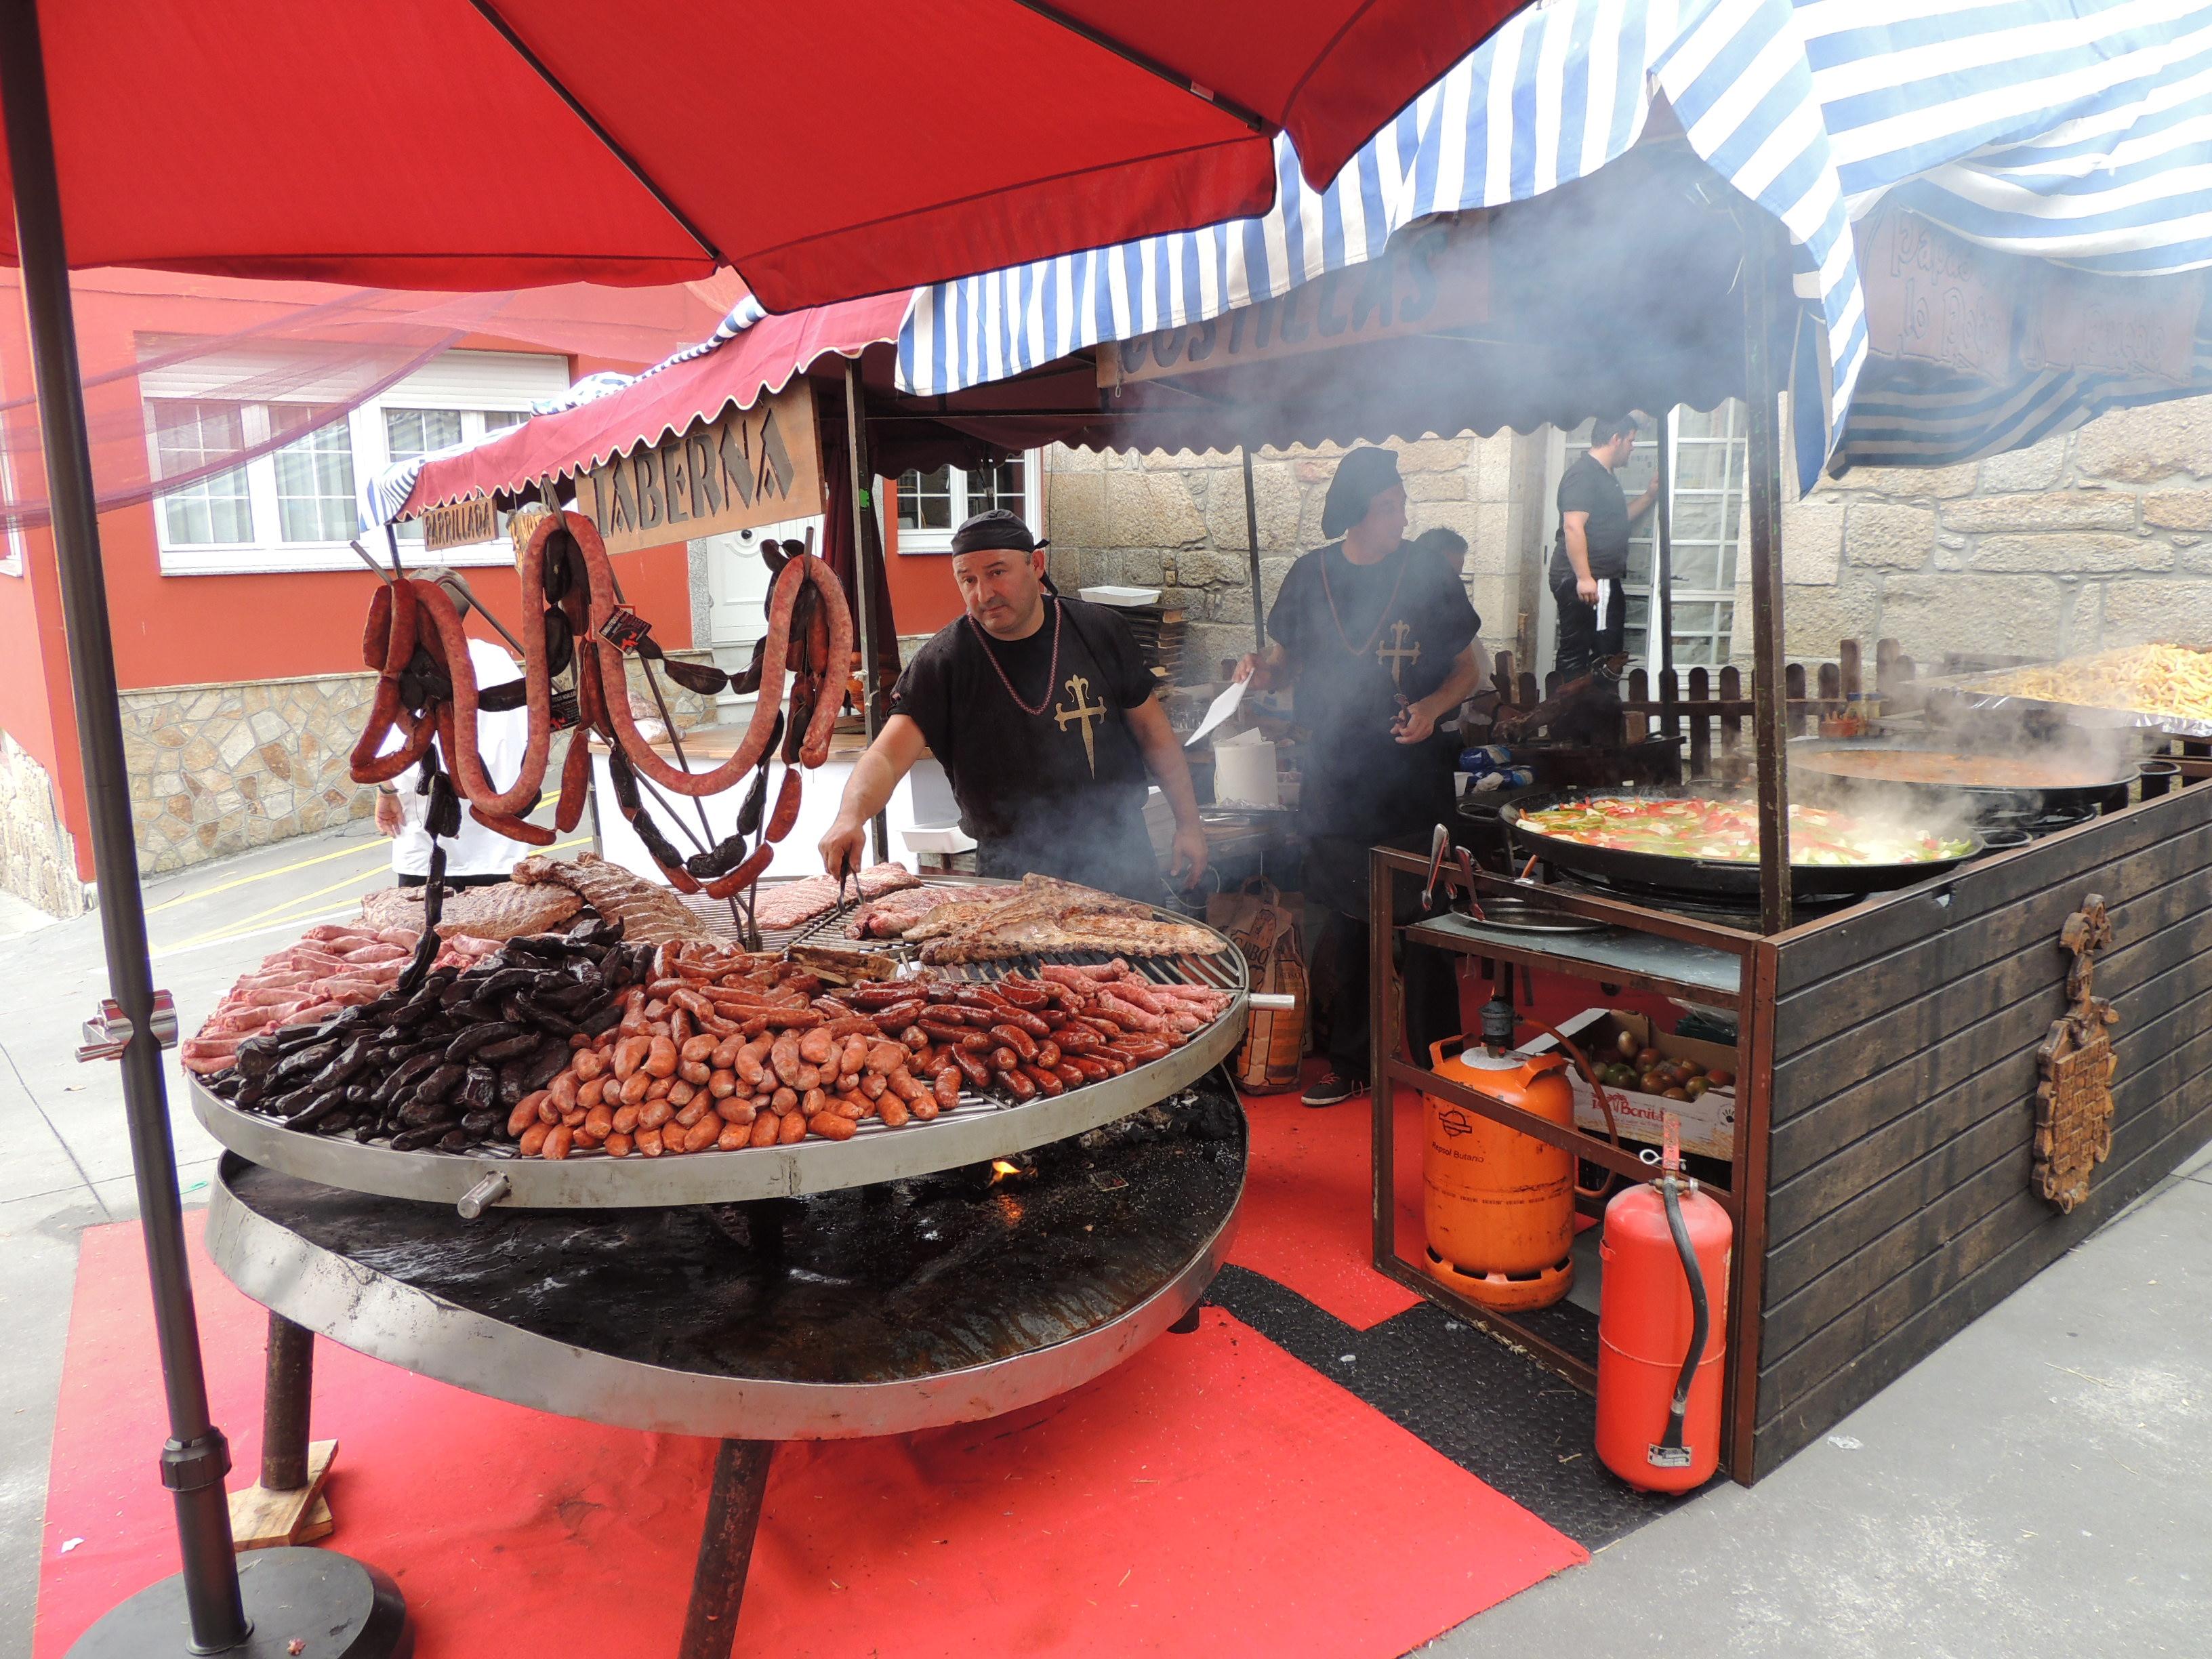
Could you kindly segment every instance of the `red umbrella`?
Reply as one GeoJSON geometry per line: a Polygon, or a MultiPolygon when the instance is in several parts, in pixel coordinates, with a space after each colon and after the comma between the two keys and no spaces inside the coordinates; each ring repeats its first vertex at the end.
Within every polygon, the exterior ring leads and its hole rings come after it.
{"type": "MultiPolygon", "coordinates": [[[[504,289],[562,281],[662,283],[733,265],[775,312],[875,293],[1266,211],[1276,191],[1271,135],[1287,129],[1310,181],[1323,186],[1366,139],[1525,3],[1522,0],[936,0],[927,5],[820,0],[793,7],[712,0],[392,0],[301,6],[295,0],[49,0],[40,10],[71,263],[417,288],[504,289]]],[[[16,258],[12,223],[0,229],[0,260],[16,258]]]]}
{"type": "Polygon", "coordinates": [[[690,278],[732,265],[772,310],[789,311],[1265,211],[1274,194],[1272,137],[1286,130],[1316,185],[1519,6],[1510,0],[942,0],[927,5],[820,0],[784,8],[724,0],[0,0],[0,99],[14,223],[0,229],[0,258],[22,266],[112,996],[88,1050],[121,1060],[171,1425],[161,1473],[176,1501],[183,1571],[117,1607],[76,1644],[78,1656],[158,1654],[242,1648],[252,1602],[266,1633],[313,1626],[319,1654],[380,1659],[408,1648],[404,1603],[388,1578],[326,1551],[256,1551],[246,1594],[231,1559],[224,1439],[210,1418],[191,1304],[136,855],[68,280],[70,264],[330,280],[384,287],[495,289],[581,280],[639,284],[690,278]]]}

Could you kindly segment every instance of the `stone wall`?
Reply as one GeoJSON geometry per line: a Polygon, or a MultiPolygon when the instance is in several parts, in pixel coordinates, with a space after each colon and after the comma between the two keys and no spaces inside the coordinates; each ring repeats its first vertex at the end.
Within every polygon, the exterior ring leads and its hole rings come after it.
{"type": "Polygon", "coordinates": [[[354,783],[346,770],[349,753],[367,718],[375,677],[361,672],[239,684],[200,684],[125,691],[120,703],[141,872],[153,875],[372,815],[374,790],[354,783]]]}
{"type": "Polygon", "coordinates": [[[93,908],[95,889],[77,877],[74,839],[63,824],[49,774],[10,734],[0,733],[0,888],[52,915],[67,918],[93,908]]]}
{"type": "MultiPolygon", "coordinates": [[[[373,816],[374,789],[353,783],[347,767],[351,748],[366,722],[375,677],[362,672],[235,684],[200,684],[125,691],[119,702],[141,871],[149,876],[373,816]]],[[[662,686],[680,730],[709,719],[713,702],[662,678],[662,686]]],[[[653,707],[639,662],[629,664],[634,711],[647,719],[653,707]]],[[[706,661],[708,653],[689,650],[671,653],[681,659],[706,661]]]]}
{"type": "MultiPolygon", "coordinates": [[[[1162,587],[1164,605],[1182,606],[1189,617],[1185,678],[1211,678],[1220,663],[1254,648],[1254,615],[1242,470],[1235,455],[1103,454],[1056,447],[1046,452],[1046,517],[1054,579],[1065,590],[1100,583],[1162,587]]],[[[1514,648],[1535,590],[1526,585],[1530,549],[1541,527],[1542,441],[1502,431],[1487,439],[1470,435],[1396,443],[1412,509],[1409,537],[1437,526],[1455,529],[1470,544],[1463,575],[1491,649],[1514,648]]],[[[1261,605],[1271,605],[1293,559],[1329,540],[1321,531],[1322,503],[1342,448],[1328,445],[1255,453],[1254,483],[1261,564],[1261,605]]]]}
{"type": "MultiPolygon", "coordinates": [[[[2212,645],[2212,399],[2198,398],[2108,414],[2074,432],[1977,463],[1936,469],[1856,468],[1784,508],[1786,643],[1794,658],[1832,659],[1840,638],[1895,638],[1925,672],[1939,672],[1945,653],[2049,657],[2161,640],[2212,645]]],[[[1749,650],[1748,589],[1741,593],[1738,651],[1749,650]]]]}

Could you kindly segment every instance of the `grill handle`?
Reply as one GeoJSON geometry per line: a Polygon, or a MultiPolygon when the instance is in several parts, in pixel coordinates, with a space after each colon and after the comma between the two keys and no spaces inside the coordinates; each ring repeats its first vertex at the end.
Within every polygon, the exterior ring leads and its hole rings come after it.
{"type": "Polygon", "coordinates": [[[1254,1012],[1291,1012],[1297,1007],[1297,998],[1286,994],[1252,993],[1248,994],[1248,1006],[1254,1012]]]}

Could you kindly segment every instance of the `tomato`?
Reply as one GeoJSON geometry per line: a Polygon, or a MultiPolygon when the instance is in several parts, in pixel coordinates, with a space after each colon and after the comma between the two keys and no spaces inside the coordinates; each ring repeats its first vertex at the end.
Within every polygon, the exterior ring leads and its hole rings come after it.
{"type": "Polygon", "coordinates": [[[1666,1099],[1686,1103],[1694,1097],[1682,1088],[1676,1087],[1668,1089],[1663,1091],[1662,1097],[1666,1099]]]}
{"type": "Polygon", "coordinates": [[[1639,1072],[1648,1072],[1655,1070],[1663,1063],[1665,1057],[1654,1047],[1646,1046],[1637,1051],[1633,1058],[1633,1062],[1639,1072]]]}
{"type": "Polygon", "coordinates": [[[1641,1046],[1639,1040],[1632,1031],[1622,1030],[1617,1038],[1616,1048],[1622,1059],[1626,1060],[1633,1060],[1639,1053],[1641,1046]]]}
{"type": "Polygon", "coordinates": [[[1642,1092],[1650,1095],[1662,1095],[1672,1085],[1657,1072],[1647,1072],[1640,1078],[1638,1085],[1642,1092]]]}
{"type": "Polygon", "coordinates": [[[1691,1076],[1682,1086],[1688,1098],[1696,1100],[1710,1091],[1711,1085],[1707,1079],[1702,1076],[1691,1076]]]}
{"type": "Polygon", "coordinates": [[[1707,1074],[1706,1080],[1711,1088],[1724,1089],[1732,1086],[1735,1081],[1735,1075],[1730,1071],[1716,1068],[1707,1074]]]}

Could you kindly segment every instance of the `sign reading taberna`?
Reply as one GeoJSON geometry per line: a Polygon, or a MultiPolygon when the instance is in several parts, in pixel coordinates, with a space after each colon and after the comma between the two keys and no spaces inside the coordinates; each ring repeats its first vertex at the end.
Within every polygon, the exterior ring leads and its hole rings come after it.
{"type": "Polygon", "coordinates": [[[574,507],[592,519],[611,554],[814,515],[824,510],[822,465],[811,388],[805,378],[795,378],[784,391],[745,410],[730,410],[712,422],[696,422],[682,434],[622,456],[576,478],[574,507]]]}
{"type": "Polygon", "coordinates": [[[1444,331],[1490,320],[1489,259],[1482,217],[1468,216],[1431,220],[1393,238],[1382,257],[1322,274],[1272,299],[1235,308],[1206,320],[1103,344],[1097,359],[1101,386],[1207,371],[1389,338],[1444,331]]]}

